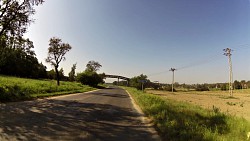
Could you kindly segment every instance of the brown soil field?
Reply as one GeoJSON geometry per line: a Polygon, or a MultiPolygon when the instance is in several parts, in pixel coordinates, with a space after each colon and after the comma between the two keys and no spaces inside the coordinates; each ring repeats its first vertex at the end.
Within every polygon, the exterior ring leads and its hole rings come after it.
{"type": "Polygon", "coordinates": [[[245,90],[240,90],[234,91],[233,96],[234,97],[230,97],[228,91],[208,91],[200,92],[196,91],[180,92],[171,92],[155,90],[147,90],[147,93],[150,93],[164,97],[168,99],[176,100],[177,101],[181,101],[197,105],[203,108],[212,110],[214,107],[219,108],[220,111],[224,113],[240,117],[242,117],[250,121],[250,89],[243,89],[245,90]]]}

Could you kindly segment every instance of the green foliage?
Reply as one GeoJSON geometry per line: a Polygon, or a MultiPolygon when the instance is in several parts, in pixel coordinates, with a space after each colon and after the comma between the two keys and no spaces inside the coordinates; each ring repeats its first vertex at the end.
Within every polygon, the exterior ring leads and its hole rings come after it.
{"type": "Polygon", "coordinates": [[[196,91],[209,91],[209,89],[207,85],[205,84],[198,84],[196,88],[196,91]]]}
{"type": "Polygon", "coordinates": [[[228,90],[229,88],[228,84],[224,84],[222,85],[221,86],[221,90],[224,91],[228,90]]]}
{"type": "Polygon", "coordinates": [[[148,87],[150,83],[150,80],[148,80],[146,75],[140,74],[142,75],[136,76],[130,79],[129,83],[131,87],[137,88],[139,90],[143,89],[142,88],[142,84],[145,86],[143,87],[144,89],[148,87]],[[143,81],[145,82],[142,82],[143,81]]]}
{"type": "Polygon", "coordinates": [[[52,38],[51,38],[49,42],[50,42],[49,44],[48,53],[48,57],[46,58],[46,62],[51,63],[55,68],[57,81],[57,85],[60,85],[59,81],[60,79],[60,75],[58,69],[60,62],[66,59],[65,55],[72,47],[67,43],[62,43],[62,40],[58,38],[54,37],[52,38]]]}
{"type": "Polygon", "coordinates": [[[20,1],[14,0],[1,0],[0,3],[0,61],[0,74],[10,75],[22,77],[37,78],[46,78],[46,67],[41,63],[39,64],[35,56],[35,52],[31,49],[34,49],[33,42],[28,39],[23,38],[23,34],[27,32],[28,27],[33,21],[32,16],[35,12],[34,6],[42,4],[45,0],[24,0],[20,1]]]}
{"type": "Polygon", "coordinates": [[[93,61],[89,61],[86,66],[86,70],[84,71],[94,72],[98,71],[102,66],[100,63],[92,60],[93,61]]]}
{"type": "Polygon", "coordinates": [[[25,0],[21,1],[13,0],[1,0],[0,3],[0,36],[7,35],[10,37],[15,38],[19,38],[23,36],[23,35],[27,30],[28,25],[33,21],[32,18],[32,16],[35,12],[34,5],[38,5],[43,3],[44,0],[25,0]]]}
{"type": "Polygon", "coordinates": [[[66,82],[62,81],[61,85],[59,86],[56,85],[56,81],[52,80],[43,80],[27,79],[14,77],[4,76],[0,76],[0,101],[3,102],[10,101],[14,101],[30,99],[38,97],[42,97],[49,96],[65,94],[73,93],[82,92],[93,90],[94,90],[94,88],[80,84],[81,83],[71,82],[66,82]]]}
{"type": "Polygon", "coordinates": [[[242,89],[242,86],[240,82],[236,80],[235,79],[233,86],[234,84],[234,89],[242,89]]]}
{"type": "Polygon", "coordinates": [[[68,75],[69,75],[69,81],[75,81],[76,75],[75,77],[76,64],[72,64],[74,65],[72,66],[71,70],[68,75]]]}
{"type": "Polygon", "coordinates": [[[224,140],[233,141],[243,141],[247,139],[247,134],[250,130],[250,123],[244,119],[235,117],[221,113],[219,109],[215,107],[211,110],[206,110],[199,107],[184,102],[180,102],[161,98],[161,97],[153,95],[147,93],[143,93],[132,88],[126,88],[130,93],[135,100],[137,104],[141,107],[145,114],[153,119],[155,126],[164,140],[186,141],[191,140],[208,141],[212,140],[220,141],[224,140]]]}
{"type": "Polygon", "coordinates": [[[90,71],[85,71],[81,73],[79,73],[77,74],[76,79],[77,81],[82,83],[83,85],[87,85],[95,87],[100,83],[104,83],[103,80],[102,75],[97,74],[96,72],[90,71]]]}
{"type": "Polygon", "coordinates": [[[32,55],[29,54],[23,50],[19,48],[14,49],[7,47],[0,47],[0,74],[10,75],[15,76],[33,78],[46,78],[46,68],[42,63],[38,63],[38,61],[36,57],[32,55]]]}

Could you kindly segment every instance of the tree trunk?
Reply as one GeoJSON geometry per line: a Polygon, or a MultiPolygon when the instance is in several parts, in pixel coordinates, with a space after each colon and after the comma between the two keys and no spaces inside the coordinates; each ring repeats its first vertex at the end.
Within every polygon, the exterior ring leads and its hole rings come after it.
{"type": "Polygon", "coordinates": [[[57,82],[58,87],[60,84],[59,80],[59,76],[58,67],[55,67],[56,74],[57,82]]]}

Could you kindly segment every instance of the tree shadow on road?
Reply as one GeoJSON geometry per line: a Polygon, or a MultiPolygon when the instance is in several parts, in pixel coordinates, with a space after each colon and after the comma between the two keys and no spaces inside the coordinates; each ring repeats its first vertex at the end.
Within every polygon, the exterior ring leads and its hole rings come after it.
{"type": "Polygon", "coordinates": [[[82,140],[100,140],[104,141],[129,140],[154,140],[151,133],[145,129],[149,128],[141,123],[140,116],[131,109],[118,107],[116,106],[105,104],[82,103],[75,101],[51,100],[46,99],[44,100],[29,101],[23,102],[18,102],[0,105],[0,140],[38,140],[75,140],[73,141],[82,140]]]}
{"type": "Polygon", "coordinates": [[[102,93],[98,92],[99,97],[100,95],[103,96],[113,97],[122,98],[129,98],[129,96],[124,94],[120,94],[112,93],[113,94],[109,93],[102,93]]]}

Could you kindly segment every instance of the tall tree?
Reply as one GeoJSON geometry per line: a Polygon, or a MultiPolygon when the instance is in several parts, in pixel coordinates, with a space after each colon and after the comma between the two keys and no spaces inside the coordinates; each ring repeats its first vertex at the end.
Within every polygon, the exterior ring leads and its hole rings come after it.
{"type": "Polygon", "coordinates": [[[31,17],[35,12],[34,6],[37,5],[41,4],[45,1],[43,0],[1,0],[0,3],[0,36],[6,35],[8,36],[12,35],[11,36],[16,38],[18,37],[22,37],[23,35],[27,30],[28,25],[34,20],[31,17]]]}
{"type": "Polygon", "coordinates": [[[87,66],[86,71],[95,72],[99,70],[102,66],[99,62],[95,61],[91,60],[93,61],[89,61],[86,66],[86,68],[87,66]]]}
{"type": "Polygon", "coordinates": [[[62,43],[62,40],[58,38],[54,37],[52,38],[51,38],[49,42],[50,42],[49,45],[48,52],[48,56],[46,60],[46,62],[47,62],[54,66],[55,68],[57,79],[57,85],[60,85],[59,79],[60,81],[58,68],[61,61],[66,60],[65,55],[72,47],[67,43],[62,43]]]}
{"type": "Polygon", "coordinates": [[[45,0],[0,0],[0,73],[2,74],[13,75],[23,77],[29,77],[36,78],[38,77],[37,72],[41,66],[38,62],[36,57],[34,51],[32,51],[33,46],[33,42],[28,39],[23,39],[23,34],[27,32],[27,27],[28,29],[29,24],[33,22],[32,16],[35,12],[34,7],[43,3],[45,0]]]}
{"type": "Polygon", "coordinates": [[[75,81],[75,76],[76,78],[75,73],[76,67],[76,63],[74,64],[73,65],[71,69],[71,70],[68,75],[69,75],[69,81],[75,81]]]}

